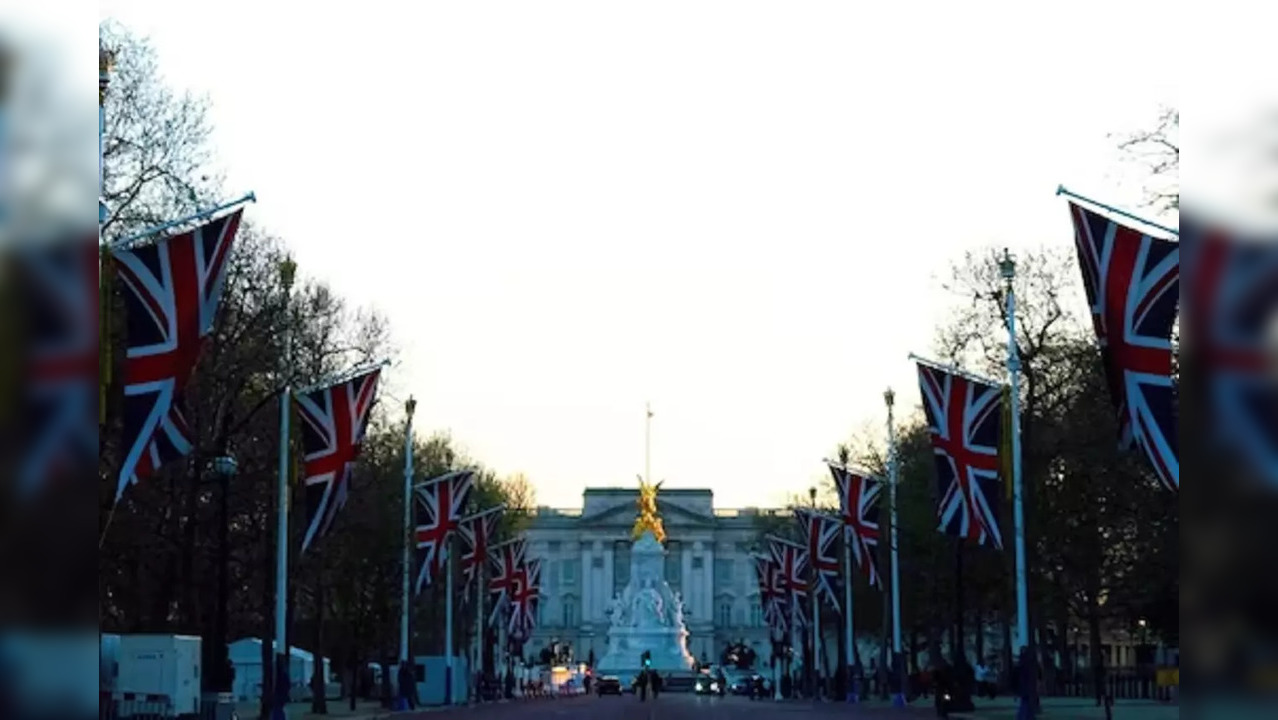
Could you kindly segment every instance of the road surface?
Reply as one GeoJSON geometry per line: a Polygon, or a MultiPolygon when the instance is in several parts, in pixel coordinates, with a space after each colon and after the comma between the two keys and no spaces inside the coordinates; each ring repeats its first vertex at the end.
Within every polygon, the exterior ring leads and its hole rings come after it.
{"type": "Polygon", "coordinates": [[[590,720],[762,720],[775,718],[816,720],[822,718],[912,718],[935,717],[935,710],[922,704],[904,711],[878,703],[854,706],[838,703],[754,701],[738,697],[703,697],[681,693],[663,695],[654,701],[650,697],[645,703],[632,696],[578,697],[569,699],[521,701],[423,712],[412,716],[413,720],[590,720]]]}

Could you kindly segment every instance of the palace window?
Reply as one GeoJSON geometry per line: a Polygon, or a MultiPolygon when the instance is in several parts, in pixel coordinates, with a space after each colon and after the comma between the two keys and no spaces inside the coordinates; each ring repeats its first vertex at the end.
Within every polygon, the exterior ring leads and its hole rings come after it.
{"type": "Polygon", "coordinates": [[[716,558],[714,562],[715,580],[716,586],[723,588],[730,587],[733,582],[733,559],[716,558]]]}
{"type": "Polygon", "coordinates": [[[579,561],[575,559],[562,560],[561,567],[561,572],[562,584],[565,586],[572,586],[576,584],[577,580],[577,564],[579,561]]]}
{"type": "Polygon", "coordinates": [[[763,627],[763,616],[762,607],[757,600],[751,605],[751,627],[763,627]]]}
{"type": "Polygon", "coordinates": [[[629,581],[630,569],[630,542],[622,540],[614,542],[614,553],[613,562],[614,576],[613,580],[614,594],[623,591],[629,581]]]}
{"type": "Polygon", "coordinates": [[[667,543],[667,554],[665,560],[665,570],[666,580],[674,590],[678,590],[681,586],[682,556],[682,544],[678,541],[672,540],[667,543]]]}
{"type": "Polygon", "coordinates": [[[571,628],[577,625],[576,603],[574,599],[570,597],[563,600],[562,613],[563,626],[571,628]]]}
{"type": "Polygon", "coordinates": [[[728,627],[732,626],[732,605],[730,601],[722,601],[719,607],[719,625],[722,627],[728,627]]]}

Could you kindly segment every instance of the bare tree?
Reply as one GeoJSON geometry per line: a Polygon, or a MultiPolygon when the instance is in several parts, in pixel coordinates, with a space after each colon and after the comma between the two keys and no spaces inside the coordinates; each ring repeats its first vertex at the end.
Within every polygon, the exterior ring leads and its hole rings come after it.
{"type": "Polygon", "coordinates": [[[1118,147],[1130,161],[1140,164],[1148,173],[1148,203],[1159,210],[1179,210],[1179,109],[1163,108],[1154,128],[1134,132],[1121,136],[1118,147]]]}
{"type": "Polygon", "coordinates": [[[177,93],[164,83],[155,51],[148,41],[109,21],[99,26],[100,45],[115,52],[116,63],[105,99],[105,130],[103,142],[103,179],[109,215],[103,226],[103,236],[112,239],[197,212],[218,200],[222,179],[211,170],[213,157],[207,100],[185,93],[177,93]]]}

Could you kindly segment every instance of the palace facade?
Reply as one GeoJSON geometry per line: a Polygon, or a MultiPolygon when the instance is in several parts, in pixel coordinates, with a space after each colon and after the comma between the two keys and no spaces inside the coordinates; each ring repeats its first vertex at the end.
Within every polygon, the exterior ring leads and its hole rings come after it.
{"type": "MultiPolygon", "coordinates": [[[[767,509],[715,509],[711,490],[662,489],[656,500],[667,537],[665,578],[673,591],[681,594],[686,607],[685,618],[690,634],[687,648],[697,659],[716,663],[725,644],[743,639],[765,657],[768,652],[768,631],[759,601],[757,581],[751,555],[759,533],[758,517],[785,512],[767,509]]],[[[597,658],[606,654],[610,601],[623,591],[629,579],[631,533],[637,513],[638,489],[590,488],[584,491],[581,509],[538,508],[526,532],[529,556],[542,560],[542,598],[530,647],[541,647],[553,640],[572,644],[576,658],[584,661],[592,650],[597,658]]]]}

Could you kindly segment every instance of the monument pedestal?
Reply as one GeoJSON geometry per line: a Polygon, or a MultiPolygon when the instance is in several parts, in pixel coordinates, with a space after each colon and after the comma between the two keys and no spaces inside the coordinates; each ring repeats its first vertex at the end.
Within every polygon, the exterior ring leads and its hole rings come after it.
{"type": "Polygon", "coordinates": [[[607,651],[597,664],[598,671],[605,674],[618,674],[640,671],[644,654],[649,652],[651,669],[663,672],[688,672],[696,662],[687,649],[688,631],[684,621],[681,598],[672,592],[664,576],[664,562],[665,550],[651,531],[645,531],[631,549],[631,577],[623,593],[614,599],[610,610],[611,624],[607,634],[607,651]]]}

